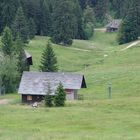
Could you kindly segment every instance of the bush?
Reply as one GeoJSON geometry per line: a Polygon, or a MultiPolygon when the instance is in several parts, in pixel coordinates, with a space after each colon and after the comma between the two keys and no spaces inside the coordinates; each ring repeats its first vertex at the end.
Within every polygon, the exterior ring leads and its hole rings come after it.
{"type": "Polygon", "coordinates": [[[92,37],[94,32],[94,25],[93,24],[89,22],[89,24],[88,22],[85,26],[84,32],[85,30],[85,39],[88,39],[92,37]]]}

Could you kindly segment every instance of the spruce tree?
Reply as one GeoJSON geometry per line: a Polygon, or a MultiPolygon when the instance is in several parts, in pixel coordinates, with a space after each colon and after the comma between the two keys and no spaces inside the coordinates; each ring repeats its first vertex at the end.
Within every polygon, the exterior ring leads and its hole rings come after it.
{"type": "Polygon", "coordinates": [[[137,23],[138,27],[137,25],[138,29],[138,33],[140,37],[140,4],[139,0],[135,0],[136,6],[137,11],[136,9],[137,13],[137,23]]]}
{"type": "Polygon", "coordinates": [[[79,0],[79,3],[82,9],[85,9],[86,7],[86,0],[79,0]]]}
{"type": "MultiPolygon", "coordinates": [[[[111,3],[111,10],[114,12],[115,16],[114,14],[115,18],[119,19],[117,18],[121,18],[123,13],[122,12],[124,5],[124,3],[126,6],[126,1],[125,0],[113,0],[109,3],[111,3]],[[124,2],[125,1],[125,3],[124,2]]],[[[128,1],[129,0],[127,0],[127,1],[128,1]]]]}
{"type": "Polygon", "coordinates": [[[32,39],[35,37],[36,33],[36,26],[34,21],[33,18],[30,18],[29,21],[28,25],[29,24],[28,28],[29,26],[29,38],[32,39]]]}
{"type": "Polygon", "coordinates": [[[84,11],[84,22],[86,23],[90,22],[94,24],[95,22],[95,14],[93,8],[88,5],[87,5],[85,10],[84,11]]]}
{"type": "Polygon", "coordinates": [[[46,35],[44,36],[50,35],[51,29],[51,14],[50,13],[48,4],[46,0],[40,0],[40,19],[37,20],[39,20],[40,28],[40,35],[46,35]]]}
{"type": "Polygon", "coordinates": [[[25,57],[25,53],[24,49],[25,45],[22,41],[20,37],[18,36],[15,42],[14,43],[14,51],[17,56],[18,61],[17,65],[19,74],[20,74],[20,77],[22,75],[23,71],[28,71],[29,69],[26,58],[25,57]]]}
{"type": "Polygon", "coordinates": [[[108,0],[98,0],[96,3],[94,10],[95,10],[96,21],[101,24],[104,24],[106,14],[108,10],[109,2],[108,0]]]}
{"type": "Polygon", "coordinates": [[[0,32],[2,32],[2,31],[5,27],[6,26],[11,27],[13,21],[15,17],[16,11],[19,5],[19,0],[1,0],[0,3],[0,32]]]}
{"type": "Polygon", "coordinates": [[[53,16],[53,30],[52,41],[57,44],[70,45],[72,44],[72,40],[75,36],[75,32],[77,25],[76,16],[75,16],[72,2],[63,0],[59,0],[61,1],[56,2],[54,9],[53,16]]]}
{"type": "Polygon", "coordinates": [[[75,28],[77,28],[73,30],[75,30],[75,34],[77,35],[73,36],[77,39],[85,39],[84,27],[84,23],[82,10],[79,4],[78,0],[73,0],[74,6],[73,4],[74,10],[74,14],[76,17],[76,23],[73,24],[75,24],[75,28]]]}
{"type": "Polygon", "coordinates": [[[139,15],[136,13],[138,13],[137,4],[137,0],[134,0],[132,6],[131,6],[129,10],[128,8],[128,12],[121,25],[119,31],[118,36],[118,40],[119,44],[122,44],[130,42],[138,39],[139,32],[138,27],[139,29],[138,20],[139,15]]]}
{"type": "Polygon", "coordinates": [[[51,94],[52,93],[50,85],[50,83],[48,83],[47,87],[47,91],[44,99],[45,101],[45,106],[48,107],[52,107],[53,105],[53,98],[51,94]]]}
{"type": "Polygon", "coordinates": [[[50,42],[48,42],[47,46],[42,54],[42,56],[40,70],[44,72],[54,72],[58,70],[57,65],[57,59],[54,52],[52,47],[51,46],[50,42]]]}
{"type": "Polygon", "coordinates": [[[28,24],[26,20],[26,18],[23,11],[22,7],[19,7],[16,14],[15,20],[12,26],[12,28],[14,40],[16,40],[17,36],[19,35],[19,36],[22,40],[24,43],[28,43],[29,33],[28,24]]]}
{"type": "Polygon", "coordinates": [[[2,44],[2,50],[5,56],[6,55],[11,55],[12,54],[13,44],[12,38],[13,40],[12,35],[12,33],[9,27],[5,27],[4,31],[3,31],[1,40],[2,44]]]}
{"type": "Polygon", "coordinates": [[[58,87],[55,93],[54,103],[56,107],[57,105],[57,107],[64,106],[65,105],[66,95],[65,91],[64,91],[62,83],[59,83],[58,87]]]}
{"type": "Polygon", "coordinates": [[[95,18],[95,16],[93,8],[92,8],[89,6],[88,5],[84,11],[84,19],[85,29],[84,27],[85,33],[85,39],[88,39],[93,36],[94,32],[95,18]]]}

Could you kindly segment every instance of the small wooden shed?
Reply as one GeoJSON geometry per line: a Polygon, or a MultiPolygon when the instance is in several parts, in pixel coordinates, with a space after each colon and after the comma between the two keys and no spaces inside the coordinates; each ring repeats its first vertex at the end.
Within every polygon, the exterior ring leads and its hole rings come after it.
{"type": "Polygon", "coordinates": [[[57,88],[60,82],[61,82],[65,90],[66,94],[66,99],[69,100],[73,100],[77,98],[77,94],[79,89],[88,87],[86,85],[84,75],[69,73],[65,73],[57,72],[59,73],[49,72],[24,72],[22,76],[18,93],[21,95],[23,104],[24,103],[28,103],[39,102],[43,100],[45,95],[46,95],[48,85],[49,83],[51,88],[52,94],[52,96],[55,96],[55,91],[57,88]]]}
{"type": "Polygon", "coordinates": [[[25,58],[28,64],[29,65],[33,65],[32,56],[33,55],[29,54],[26,50],[24,50],[25,54],[25,58]]]}
{"type": "Polygon", "coordinates": [[[121,20],[119,19],[115,19],[113,20],[108,24],[106,26],[106,32],[114,32],[118,30],[121,23],[121,20]]]}

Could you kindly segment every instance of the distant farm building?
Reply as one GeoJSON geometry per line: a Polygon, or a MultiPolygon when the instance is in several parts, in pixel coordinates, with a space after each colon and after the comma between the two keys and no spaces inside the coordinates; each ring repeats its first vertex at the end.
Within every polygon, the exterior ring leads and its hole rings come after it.
{"type": "Polygon", "coordinates": [[[68,100],[72,100],[77,99],[77,94],[79,89],[84,88],[86,88],[86,84],[84,76],[79,74],[66,73],[62,73],[44,72],[24,72],[22,76],[22,77],[18,93],[21,94],[23,103],[29,103],[38,102],[42,101],[45,95],[46,95],[48,85],[49,83],[51,88],[52,94],[50,95],[55,96],[55,91],[57,88],[60,82],[61,82],[63,86],[66,93],[66,99],[68,100]]]}
{"type": "Polygon", "coordinates": [[[114,19],[116,20],[112,20],[109,24],[106,25],[106,32],[114,32],[118,30],[121,23],[121,20],[118,19],[114,19]]]}

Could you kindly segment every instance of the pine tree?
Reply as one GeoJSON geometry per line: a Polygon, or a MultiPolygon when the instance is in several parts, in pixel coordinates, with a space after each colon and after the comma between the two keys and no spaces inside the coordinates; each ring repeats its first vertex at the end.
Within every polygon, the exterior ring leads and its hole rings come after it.
{"type": "Polygon", "coordinates": [[[136,16],[137,14],[137,23],[138,27],[137,25],[138,29],[138,33],[140,37],[140,4],[139,0],[135,0],[136,6],[137,11],[136,9],[137,13],[136,16]]]}
{"type": "Polygon", "coordinates": [[[137,0],[134,0],[132,5],[130,9],[129,9],[127,14],[123,21],[119,30],[118,36],[118,40],[119,44],[122,44],[130,42],[138,39],[139,30],[137,29],[139,28],[138,23],[138,19],[139,15],[137,14],[138,12],[137,4],[137,0]]]}
{"type": "Polygon", "coordinates": [[[88,6],[87,6],[85,10],[84,11],[84,18],[85,30],[84,28],[85,32],[85,39],[88,39],[93,36],[94,32],[95,18],[95,16],[93,8],[92,8],[88,6]]]}
{"type": "Polygon", "coordinates": [[[34,21],[31,17],[29,20],[29,27],[28,25],[29,29],[29,38],[32,39],[35,37],[36,33],[36,26],[34,21]]]}
{"type": "Polygon", "coordinates": [[[134,0],[128,0],[130,1],[126,0],[110,0],[110,11],[113,11],[114,15],[114,17],[119,19],[125,17],[127,13],[127,12],[131,5],[133,1],[134,0]]]}
{"type": "Polygon", "coordinates": [[[77,25],[76,16],[74,14],[73,4],[69,1],[61,0],[59,1],[57,1],[54,8],[53,17],[53,30],[52,41],[57,44],[70,45],[72,44],[72,40],[75,36],[75,32],[77,25]]]}
{"type": "Polygon", "coordinates": [[[82,9],[85,9],[86,7],[86,0],[79,0],[79,3],[82,9]]]}
{"type": "Polygon", "coordinates": [[[63,106],[65,105],[66,95],[65,91],[64,91],[62,83],[59,83],[59,85],[55,93],[54,104],[56,104],[54,105],[58,107],[63,106]]]}
{"type": "Polygon", "coordinates": [[[20,37],[18,36],[15,42],[14,43],[14,51],[17,56],[18,62],[17,64],[19,75],[20,73],[20,77],[22,75],[23,71],[28,71],[29,69],[25,56],[25,52],[24,49],[25,45],[22,41],[20,37]]]}
{"type": "Polygon", "coordinates": [[[40,34],[42,35],[46,35],[44,36],[49,35],[50,35],[51,29],[51,17],[49,9],[48,4],[46,0],[40,0],[40,19],[38,19],[40,23],[40,34]]]}
{"type": "Polygon", "coordinates": [[[74,38],[79,39],[85,39],[84,27],[84,23],[82,10],[79,4],[78,0],[73,0],[74,6],[73,4],[74,10],[74,14],[76,17],[76,21],[75,25],[76,27],[74,28],[77,28],[73,30],[75,30],[75,34],[76,34],[74,38]]]}
{"type": "Polygon", "coordinates": [[[44,72],[54,72],[58,70],[57,65],[57,59],[54,52],[52,47],[51,46],[50,42],[48,42],[47,46],[44,51],[42,55],[41,63],[40,70],[44,72]]]}
{"type": "Polygon", "coordinates": [[[53,98],[51,94],[52,93],[51,88],[49,82],[47,86],[47,91],[44,99],[45,101],[45,106],[48,107],[52,107],[53,105],[53,98]]]}
{"type": "MultiPolygon", "coordinates": [[[[114,14],[115,18],[121,18],[122,16],[122,8],[123,10],[124,2],[126,0],[112,0],[111,3],[111,10],[114,11],[115,15],[114,14]]],[[[126,6],[126,1],[125,4],[126,6]]]]}
{"type": "Polygon", "coordinates": [[[96,21],[101,24],[104,24],[105,17],[108,10],[108,4],[109,6],[108,0],[98,0],[96,3],[94,10],[95,10],[96,21]]]}
{"type": "Polygon", "coordinates": [[[9,27],[5,27],[4,31],[3,32],[1,41],[2,43],[2,50],[5,56],[6,55],[11,55],[12,53],[13,42],[12,39],[12,33],[9,27]]]}
{"type": "Polygon", "coordinates": [[[95,22],[95,14],[93,8],[88,5],[87,5],[86,9],[84,11],[84,22],[86,22],[86,23],[90,22],[94,24],[95,22]]]}
{"type": "Polygon", "coordinates": [[[5,0],[1,0],[0,3],[0,32],[2,32],[5,27],[6,26],[11,27],[13,20],[14,20],[16,11],[19,5],[19,0],[7,0],[9,1],[5,0]]]}
{"type": "Polygon", "coordinates": [[[28,24],[26,20],[26,18],[23,11],[22,7],[19,7],[16,14],[15,20],[12,27],[13,35],[15,41],[17,37],[19,34],[19,36],[22,40],[24,43],[28,43],[29,33],[28,24]]]}

